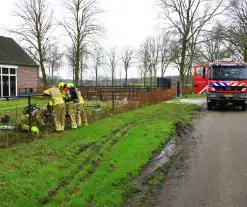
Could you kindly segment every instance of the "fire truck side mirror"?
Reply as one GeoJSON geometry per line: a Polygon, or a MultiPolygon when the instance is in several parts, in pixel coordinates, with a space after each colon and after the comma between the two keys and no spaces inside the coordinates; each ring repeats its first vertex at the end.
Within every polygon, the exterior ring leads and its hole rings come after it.
{"type": "Polygon", "coordinates": [[[202,77],[205,78],[206,78],[206,68],[204,66],[203,71],[202,77]]]}

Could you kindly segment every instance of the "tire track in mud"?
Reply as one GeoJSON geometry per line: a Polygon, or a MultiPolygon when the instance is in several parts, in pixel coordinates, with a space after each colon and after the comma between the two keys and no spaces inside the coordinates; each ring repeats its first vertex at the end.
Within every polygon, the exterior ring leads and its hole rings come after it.
{"type": "MultiPolygon", "coordinates": [[[[47,197],[40,199],[38,199],[38,203],[41,205],[45,205],[49,204],[54,196],[56,196],[61,189],[65,189],[70,183],[83,169],[85,167],[92,165],[92,168],[85,172],[84,176],[83,176],[78,180],[80,183],[85,181],[92,176],[100,165],[100,162],[109,154],[104,154],[105,151],[109,152],[111,148],[112,148],[120,141],[126,137],[128,133],[133,127],[137,125],[137,123],[135,122],[131,122],[123,125],[109,134],[100,137],[99,141],[97,141],[85,144],[81,146],[76,150],[75,155],[75,156],[79,156],[85,152],[90,152],[89,155],[84,158],[79,166],[77,166],[77,170],[71,173],[73,175],[68,178],[66,178],[58,184],[58,186],[54,189],[49,191],[47,197]],[[97,158],[91,156],[91,155],[95,155],[93,154],[99,154],[99,159],[95,159],[97,158]],[[117,136],[120,132],[121,135],[119,137],[117,136]]],[[[73,192],[69,193],[67,194],[71,194],[73,192]]]]}

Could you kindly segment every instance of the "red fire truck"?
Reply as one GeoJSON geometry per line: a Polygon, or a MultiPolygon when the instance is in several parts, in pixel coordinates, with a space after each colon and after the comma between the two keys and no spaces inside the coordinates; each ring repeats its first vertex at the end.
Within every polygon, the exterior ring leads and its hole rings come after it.
{"type": "Polygon", "coordinates": [[[207,64],[194,66],[194,94],[202,94],[206,93],[207,99],[207,109],[212,111],[212,107],[216,105],[225,105],[229,103],[233,104],[236,106],[241,106],[243,111],[246,111],[247,105],[247,63],[243,62],[235,62],[230,59],[207,64]]]}

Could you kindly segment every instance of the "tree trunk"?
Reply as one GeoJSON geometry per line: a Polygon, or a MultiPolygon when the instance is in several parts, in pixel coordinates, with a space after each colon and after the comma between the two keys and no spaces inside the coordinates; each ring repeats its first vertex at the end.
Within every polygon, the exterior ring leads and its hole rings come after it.
{"type": "Polygon", "coordinates": [[[78,67],[75,71],[75,78],[74,83],[77,88],[79,80],[79,76],[78,71],[79,73],[78,69],[78,67]]]}
{"type": "Polygon", "coordinates": [[[125,68],[125,86],[127,86],[128,82],[128,72],[125,68]]]}
{"type": "Polygon", "coordinates": [[[114,72],[112,72],[112,86],[114,86],[114,72]]]}
{"type": "Polygon", "coordinates": [[[80,45],[81,44],[77,43],[76,55],[76,59],[75,70],[74,83],[76,87],[78,86],[79,78],[80,64],[80,45]]]}
{"type": "Polygon", "coordinates": [[[155,85],[155,81],[157,80],[157,71],[155,67],[154,72],[154,78],[153,82],[155,85]]]}
{"type": "Polygon", "coordinates": [[[43,83],[46,88],[48,85],[47,78],[44,65],[43,56],[40,52],[40,64],[42,75],[43,83]]]}
{"type": "Polygon", "coordinates": [[[184,86],[184,74],[181,70],[180,72],[180,78],[182,89],[184,86]]]}
{"type": "Polygon", "coordinates": [[[96,79],[96,88],[98,85],[98,67],[96,65],[95,69],[96,79]]]}
{"type": "Polygon", "coordinates": [[[81,68],[81,79],[80,77],[81,81],[81,85],[80,83],[81,87],[83,84],[83,78],[82,80],[83,74],[82,76],[83,70],[81,68]]]}
{"type": "Polygon", "coordinates": [[[184,77],[185,63],[186,47],[186,40],[183,40],[183,43],[181,55],[181,61],[179,65],[180,69],[179,67],[180,71],[180,78],[182,86],[183,88],[184,84],[184,77]]]}
{"type": "Polygon", "coordinates": [[[247,62],[247,42],[245,42],[244,47],[244,61],[247,62]]]}
{"type": "Polygon", "coordinates": [[[52,69],[51,73],[52,73],[51,77],[52,75],[52,85],[54,85],[54,77],[53,79],[54,75],[54,70],[55,69],[51,68],[52,69]]]}
{"type": "Polygon", "coordinates": [[[46,74],[44,66],[44,63],[42,62],[39,64],[41,65],[42,77],[44,86],[47,87],[48,85],[46,74]]]}
{"type": "Polygon", "coordinates": [[[150,86],[152,86],[153,78],[152,70],[150,70],[150,86]]]}
{"type": "Polygon", "coordinates": [[[75,68],[74,66],[72,71],[73,75],[73,78],[72,76],[73,82],[74,84],[75,77],[74,79],[75,75],[75,68]]]}
{"type": "Polygon", "coordinates": [[[44,58],[42,50],[41,39],[40,41],[40,37],[39,35],[37,39],[38,41],[38,48],[39,56],[39,60],[42,73],[43,84],[45,88],[46,87],[48,86],[48,85],[46,73],[44,63],[44,58]]]}

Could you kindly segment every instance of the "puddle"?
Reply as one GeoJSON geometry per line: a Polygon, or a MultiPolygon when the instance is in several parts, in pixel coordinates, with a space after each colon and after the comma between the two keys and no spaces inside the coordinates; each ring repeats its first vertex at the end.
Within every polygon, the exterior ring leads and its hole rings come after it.
{"type": "Polygon", "coordinates": [[[150,175],[157,170],[161,168],[167,164],[170,160],[171,157],[175,154],[177,146],[176,145],[175,139],[171,139],[173,140],[169,141],[163,149],[158,156],[155,157],[151,163],[151,164],[148,169],[147,174],[150,175]]]}

